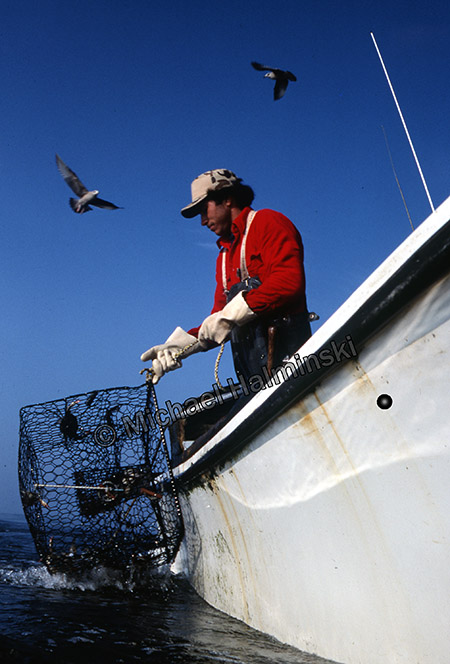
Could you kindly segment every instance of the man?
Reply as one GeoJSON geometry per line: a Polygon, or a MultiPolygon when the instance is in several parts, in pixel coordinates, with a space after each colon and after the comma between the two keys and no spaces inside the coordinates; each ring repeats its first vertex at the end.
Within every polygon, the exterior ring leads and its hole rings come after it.
{"type": "Polygon", "coordinates": [[[231,338],[235,370],[246,378],[260,372],[261,366],[277,366],[299,348],[311,334],[306,304],[302,240],[298,231],[288,218],[278,212],[266,209],[255,212],[251,208],[254,196],[253,190],[232,172],[225,169],[215,169],[199,175],[191,184],[192,202],[180,211],[186,219],[200,214],[202,225],[207,227],[218,236],[217,244],[220,250],[216,268],[216,288],[212,312],[199,327],[186,331],[178,326],[164,344],[154,346],[141,355],[141,361],[152,360],[154,384],[166,373],[181,366],[181,358],[216,347],[231,338]]]}

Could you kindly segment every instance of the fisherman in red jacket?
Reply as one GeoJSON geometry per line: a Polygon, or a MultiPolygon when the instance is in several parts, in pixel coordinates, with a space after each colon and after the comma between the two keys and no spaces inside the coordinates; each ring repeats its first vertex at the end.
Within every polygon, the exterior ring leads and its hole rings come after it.
{"type": "Polygon", "coordinates": [[[212,312],[199,327],[186,331],[178,326],[164,344],[154,346],[141,355],[141,361],[152,360],[154,384],[165,372],[181,367],[180,358],[215,347],[230,339],[236,372],[247,378],[260,372],[262,366],[279,366],[283,360],[292,355],[312,335],[306,305],[302,239],[299,232],[287,217],[270,209],[255,211],[250,208],[254,197],[253,190],[232,172],[224,168],[204,172],[191,183],[192,202],[180,211],[188,219],[200,214],[202,226],[206,226],[218,236],[217,244],[220,250],[216,267],[216,290],[212,312]]]}

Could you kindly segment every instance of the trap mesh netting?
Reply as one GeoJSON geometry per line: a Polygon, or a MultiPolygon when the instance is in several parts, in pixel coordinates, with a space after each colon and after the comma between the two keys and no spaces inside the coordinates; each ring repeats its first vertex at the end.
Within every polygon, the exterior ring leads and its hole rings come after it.
{"type": "Polygon", "coordinates": [[[99,565],[125,569],[130,563],[143,561],[156,566],[173,562],[183,535],[181,514],[172,475],[164,434],[157,425],[154,393],[148,384],[137,387],[110,388],[22,408],[20,412],[19,482],[24,512],[39,555],[51,571],[76,571],[99,565]]]}

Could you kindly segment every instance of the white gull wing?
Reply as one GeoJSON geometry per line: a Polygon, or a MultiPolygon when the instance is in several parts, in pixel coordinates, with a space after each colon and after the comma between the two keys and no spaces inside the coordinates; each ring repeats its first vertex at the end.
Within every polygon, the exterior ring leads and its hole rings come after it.
{"type": "Polygon", "coordinates": [[[60,173],[66,182],[72,190],[77,196],[81,197],[85,194],[88,193],[88,189],[84,186],[75,173],[64,163],[60,157],[56,153],[56,161],[58,169],[60,173]]]}

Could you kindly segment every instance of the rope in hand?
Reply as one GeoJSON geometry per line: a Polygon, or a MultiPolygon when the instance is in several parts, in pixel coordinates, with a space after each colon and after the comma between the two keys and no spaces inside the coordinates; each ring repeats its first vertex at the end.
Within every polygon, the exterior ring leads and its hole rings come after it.
{"type": "MultiPolygon", "coordinates": [[[[185,346],[181,349],[172,355],[172,358],[176,361],[189,349],[199,342],[196,339],[195,341],[185,346]]],[[[140,371],[140,375],[146,372],[146,382],[151,382],[152,378],[155,373],[152,367],[146,367],[140,371]]]]}
{"type": "MultiPolygon", "coordinates": [[[[220,360],[223,354],[225,347],[225,342],[222,342],[218,355],[215,362],[214,371],[214,377],[219,389],[223,390],[225,389],[221,383],[218,375],[218,371],[220,360]]],[[[195,341],[185,346],[171,356],[176,361],[188,350],[194,346],[199,341],[195,339],[195,341]]],[[[154,374],[153,368],[145,368],[140,371],[140,375],[146,372],[146,382],[150,382],[154,374]]]]}

